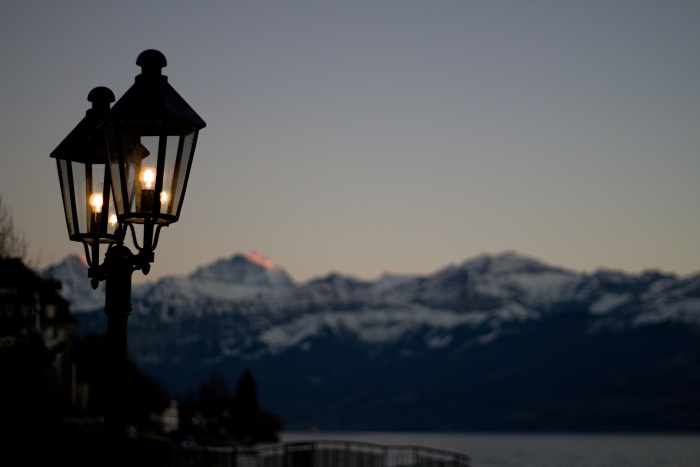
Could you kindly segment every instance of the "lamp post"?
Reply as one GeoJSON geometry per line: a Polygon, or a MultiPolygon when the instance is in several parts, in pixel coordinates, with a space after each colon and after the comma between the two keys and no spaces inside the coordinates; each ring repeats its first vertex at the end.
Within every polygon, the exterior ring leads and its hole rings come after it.
{"type": "Polygon", "coordinates": [[[92,286],[96,289],[101,279],[106,281],[105,311],[108,319],[107,344],[108,401],[105,416],[105,433],[113,465],[123,465],[125,459],[126,423],[126,387],[127,323],[131,308],[131,276],[136,269],[148,275],[161,228],[175,222],[179,219],[199,130],[205,127],[205,123],[173,88],[160,70],[168,64],[163,54],[155,50],[146,50],[140,54],[136,62],[142,69],[131,88],[109,109],[109,103],[114,101],[114,95],[106,88],[94,88],[87,97],[94,105],[78,125],[50,155],[56,159],[67,225],[70,239],[84,244],[92,286]],[[135,254],[123,244],[127,229],[131,231],[133,242],[139,253],[135,254]],[[99,264],[99,244],[109,244],[103,264],[99,264]],[[141,239],[137,238],[136,224],[141,228],[141,239]]]}

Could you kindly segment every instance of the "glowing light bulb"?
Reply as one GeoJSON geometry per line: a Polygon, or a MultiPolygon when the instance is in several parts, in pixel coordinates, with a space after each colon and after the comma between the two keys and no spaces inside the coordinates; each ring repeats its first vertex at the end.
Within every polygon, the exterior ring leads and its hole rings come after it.
{"type": "Polygon", "coordinates": [[[117,214],[111,214],[109,217],[108,221],[111,227],[116,229],[118,225],[118,219],[116,215],[117,214]]]}
{"type": "Polygon", "coordinates": [[[154,189],[156,174],[156,170],[151,167],[144,167],[141,171],[140,175],[140,179],[142,183],[142,188],[148,190],[152,190],[154,189]]]}
{"type": "Polygon", "coordinates": [[[88,229],[90,233],[100,233],[102,207],[103,203],[103,196],[101,192],[96,192],[91,195],[89,199],[89,203],[91,210],[88,229]]]}
{"type": "Polygon", "coordinates": [[[93,212],[96,213],[102,213],[103,197],[102,193],[93,193],[90,197],[90,198],[89,202],[93,212]]]}
{"type": "Polygon", "coordinates": [[[166,191],[161,191],[160,195],[160,199],[161,205],[163,205],[169,202],[170,197],[168,192],[166,191]]]}
{"type": "Polygon", "coordinates": [[[141,171],[139,177],[142,185],[139,211],[144,212],[149,212],[153,211],[155,194],[154,190],[156,177],[156,172],[154,168],[150,167],[144,167],[141,171]]]}

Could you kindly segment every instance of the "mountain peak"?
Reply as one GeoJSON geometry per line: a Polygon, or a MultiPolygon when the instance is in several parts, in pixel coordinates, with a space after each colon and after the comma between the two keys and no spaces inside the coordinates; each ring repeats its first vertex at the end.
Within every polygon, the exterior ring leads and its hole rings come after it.
{"type": "Polygon", "coordinates": [[[276,265],[264,255],[256,251],[253,250],[242,254],[243,257],[250,262],[259,265],[265,269],[270,270],[274,269],[278,270],[283,269],[276,265]]]}
{"type": "Polygon", "coordinates": [[[83,278],[89,283],[87,272],[89,267],[85,256],[75,253],[70,253],[63,258],[63,260],[46,268],[42,272],[41,276],[49,278],[53,275],[60,277],[66,275],[77,278],[83,278]]]}
{"type": "Polygon", "coordinates": [[[92,289],[91,282],[88,276],[88,264],[85,256],[74,253],[70,253],[60,262],[43,269],[40,274],[44,279],[60,280],[62,283],[61,295],[70,302],[72,312],[80,312],[96,310],[104,307],[104,299],[105,285],[102,281],[97,290],[92,289]]]}
{"type": "Polygon", "coordinates": [[[229,258],[218,260],[206,266],[200,268],[190,275],[190,278],[197,280],[241,285],[283,287],[294,286],[293,280],[281,266],[276,265],[261,253],[253,251],[246,253],[238,253],[229,258]]]}
{"type": "Polygon", "coordinates": [[[541,272],[547,270],[558,269],[547,265],[540,260],[522,255],[512,251],[507,251],[497,254],[484,254],[468,260],[462,264],[462,268],[483,273],[508,274],[512,273],[533,272],[541,272]]]}
{"type": "Polygon", "coordinates": [[[83,255],[75,253],[70,253],[65,257],[64,262],[72,266],[79,267],[89,267],[87,260],[87,258],[83,255]]]}

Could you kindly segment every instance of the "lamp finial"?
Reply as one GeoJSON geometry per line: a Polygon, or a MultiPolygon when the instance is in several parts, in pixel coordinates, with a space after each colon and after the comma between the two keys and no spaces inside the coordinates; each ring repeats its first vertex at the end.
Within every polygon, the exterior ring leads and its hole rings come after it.
{"type": "Polygon", "coordinates": [[[142,52],[137,59],[136,64],[142,68],[142,74],[147,75],[160,75],[162,68],[167,66],[167,61],[164,55],[159,50],[149,49],[142,52]]]}

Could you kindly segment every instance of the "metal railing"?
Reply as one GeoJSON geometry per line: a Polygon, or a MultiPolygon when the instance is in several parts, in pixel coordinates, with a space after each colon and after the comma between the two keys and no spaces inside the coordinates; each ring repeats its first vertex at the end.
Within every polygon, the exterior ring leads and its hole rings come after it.
{"type": "Polygon", "coordinates": [[[317,441],[293,442],[282,444],[257,447],[217,446],[174,446],[168,448],[163,459],[163,464],[170,467],[198,467],[202,466],[233,467],[469,467],[469,457],[463,454],[416,446],[387,446],[361,442],[330,440],[317,441]]]}

